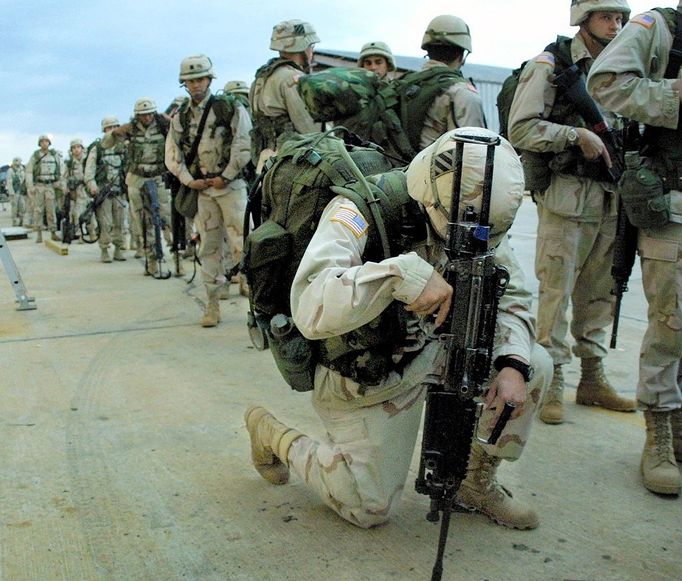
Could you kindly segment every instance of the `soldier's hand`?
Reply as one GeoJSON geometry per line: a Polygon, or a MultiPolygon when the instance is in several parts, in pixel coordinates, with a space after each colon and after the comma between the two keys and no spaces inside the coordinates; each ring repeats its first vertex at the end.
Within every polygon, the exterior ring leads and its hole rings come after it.
{"type": "Polygon", "coordinates": [[[608,168],[612,167],[610,156],[604,143],[595,133],[585,128],[577,128],[576,130],[579,136],[578,144],[584,156],[588,160],[595,160],[600,156],[604,157],[605,163],[608,168]]]}
{"type": "Polygon", "coordinates": [[[510,419],[515,419],[521,415],[523,406],[526,400],[526,384],[523,375],[518,371],[510,367],[504,367],[500,371],[491,385],[485,397],[485,408],[488,409],[494,404],[497,409],[496,420],[506,403],[512,403],[515,407],[510,419]]]}
{"type": "Polygon", "coordinates": [[[211,186],[210,185],[209,180],[205,179],[196,179],[191,181],[188,185],[189,188],[196,190],[204,190],[211,186]]]}
{"type": "Polygon", "coordinates": [[[215,176],[217,177],[209,178],[206,180],[210,185],[211,186],[217,189],[224,189],[226,185],[226,183],[225,179],[221,176],[215,176]]]}
{"type": "Polygon", "coordinates": [[[132,127],[130,123],[125,123],[127,124],[120,125],[119,127],[115,127],[112,131],[112,133],[118,136],[125,136],[131,131],[132,127]]]}
{"type": "Polygon", "coordinates": [[[413,312],[420,316],[426,316],[438,311],[435,323],[437,327],[443,324],[449,312],[452,299],[453,289],[438,272],[434,271],[423,290],[416,300],[406,306],[406,310],[413,312]]]}
{"type": "Polygon", "coordinates": [[[96,184],[93,184],[89,185],[89,191],[91,196],[94,197],[98,192],[98,188],[96,184]]]}

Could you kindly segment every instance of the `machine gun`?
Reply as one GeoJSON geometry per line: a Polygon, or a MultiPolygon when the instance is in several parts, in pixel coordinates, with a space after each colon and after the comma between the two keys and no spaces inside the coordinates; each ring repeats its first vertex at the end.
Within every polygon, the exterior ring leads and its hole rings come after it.
{"type": "MultiPolygon", "coordinates": [[[[145,255],[145,271],[152,275],[155,279],[167,279],[171,277],[171,270],[163,271],[162,265],[165,261],[163,253],[162,240],[162,230],[165,225],[160,215],[160,205],[158,197],[158,191],[156,182],[152,179],[147,179],[144,183],[142,188],[144,212],[148,212],[154,231],[154,242],[153,246],[154,254],[157,266],[157,273],[149,272],[147,258],[145,255]]],[[[142,220],[144,245],[145,249],[147,248],[147,216],[142,220]]]]}
{"type": "Polygon", "coordinates": [[[99,238],[99,230],[93,238],[89,232],[87,227],[89,226],[96,211],[102,204],[107,197],[111,195],[115,195],[115,191],[104,189],[100,189],[91,200],[86,207],[86,208],[80,215],[78,219],[79,227],[81,234],[81,238],[85,243],[92,244],[96,242],[99,238]]]}
{"type": "Polygon", "coordinates": [[[495,263],[494,250],[488,247],[490,228],[489,219],[495,149],[501,138],[473,134],[455,138],[453,189],[445,252],[448,260],[443,277],[454,289],[451,310],[439,338],[446,350],[446,361],[427,393],[424,429],[419,470],[415,486],[418,493],[429,495],[432,507],[426,519],[436,523],[442,517],[437,558],[432,574],[432,580],[441,580],[443,568],[443,558],[453,504],[457,492],[466,475],[473,438],[492,445],[496,442],[513,410],[513,406],[506,404],[487,442],[477,437],[478,420],[483,406],[481,400],[491,368],[493,346],[499,301],[509,283],[509,272],[495,263]],[[467,207],[460,220],[459,211],[464,147],[466,143],[484,145],[487,149],[481,209],[477,216],[472,207],[467,207]]]}
{"type": "Polygon", "coordinates": [[[623,171],[622,142],[622,132],[612,129],[587,91],[584,75],[578,66],[574,64],[555,77],[554,85],[562,91],[575,107],[577,111],[587,124],[589,129],[599,136],[608,151],[612,164],[611,168],[607,167],[604,157],[600,158],[601,165],[598,179],[617,184],[623,171]]]}

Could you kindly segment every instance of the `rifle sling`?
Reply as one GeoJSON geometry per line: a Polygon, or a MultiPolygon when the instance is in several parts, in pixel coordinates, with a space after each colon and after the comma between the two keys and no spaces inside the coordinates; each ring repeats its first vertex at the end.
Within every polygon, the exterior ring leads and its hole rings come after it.
{"type": "Polygon", "coordinates": [[[213,95],[210,95],[207,102],[200,120],[196,135],[194,139],[191,147],[185,159],[186,166],[189,170],[195,159],[198,152],[199,143],[201,139],[204,130],[208,115],[211,109],[214,98],[213,95]]]}

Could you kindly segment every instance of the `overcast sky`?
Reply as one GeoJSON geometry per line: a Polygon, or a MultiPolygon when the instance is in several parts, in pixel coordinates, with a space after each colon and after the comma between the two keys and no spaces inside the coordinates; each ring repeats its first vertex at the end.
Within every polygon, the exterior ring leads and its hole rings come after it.
{"type": "MultiPolygon", "coordinates": [[[[162,109],[184,91],[177,84],[179,61],[188,54],[205,53],[212,58],[217,76],[213,89],[221,88],[231,78],[251,82],[256,69],[275,54],[267,50],[273,24],[294,17],[312,22],[321,38],[318,48],[358,51],[365,41],[385,40],[397,55],[422,56],[421,37],[430,19],[439,14],[453,13],[469,23],[473,39],[472,63],[512,67],[541,51],[558,34],[574,35],[577,29],[568,26],[570,0],[372,0],[312,1],[236,0],[93,0],[82,2],[47,0],[0,0],[0,38],[3,42],[0,63],[0,164],[8,163],[15,154],[27,161],[41,132],[53,134],[53,145],[66,153],[70,139],[80,136],[87,144],[98,135],[101,117],[116,114],[122,122],[130,117],[135,99],[150,95],[162,109]]],[[[633,13],[641,12],[656,4],[656,0],[630,0],[633,13]]],[[[677,0],[662,0],[660,6],[677,6],[677,0]]]]}

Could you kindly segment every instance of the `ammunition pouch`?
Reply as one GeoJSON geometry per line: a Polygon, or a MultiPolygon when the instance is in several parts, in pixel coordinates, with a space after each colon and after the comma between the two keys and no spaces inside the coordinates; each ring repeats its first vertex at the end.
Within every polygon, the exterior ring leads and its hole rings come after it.
{"type": "Polygon", "coordinates": [[[198,211],[198,191],[181,184],[174,198],[174,206],[178,213],[189,219],[193,219],[198,211]]]}
{"type": "Polygon", "coordinates": [[[637,228],[658,228],[667,224],[670,220],[671,215],[669,190],[664,184],[664,180],[656,169],[652,168],[650,160],[642,157],[638,166],[625,168],[618,185],[618,191],[630,222],[637,228]]]}
{"type": "Polygon", "coordinates": [[[291,330],[284,335],[278,337],[273,334],[270,328],[266,329],[269,347],[279,371],[284,379],[291,388],[299,392],[310,391],[314,389],[314,376],[317,363],[316,348],[316,342],[306,339],[294,325],[291,330]]]}
{"type": "Polygon", "coordinates": [[[527,191],[543,193],[549,187],[551,180],[551,171],[549,167],[549,162],[552,158],[552,154],[523,150],[521,153],[521,159],[524,173],[525,187],[527,191]]]}

